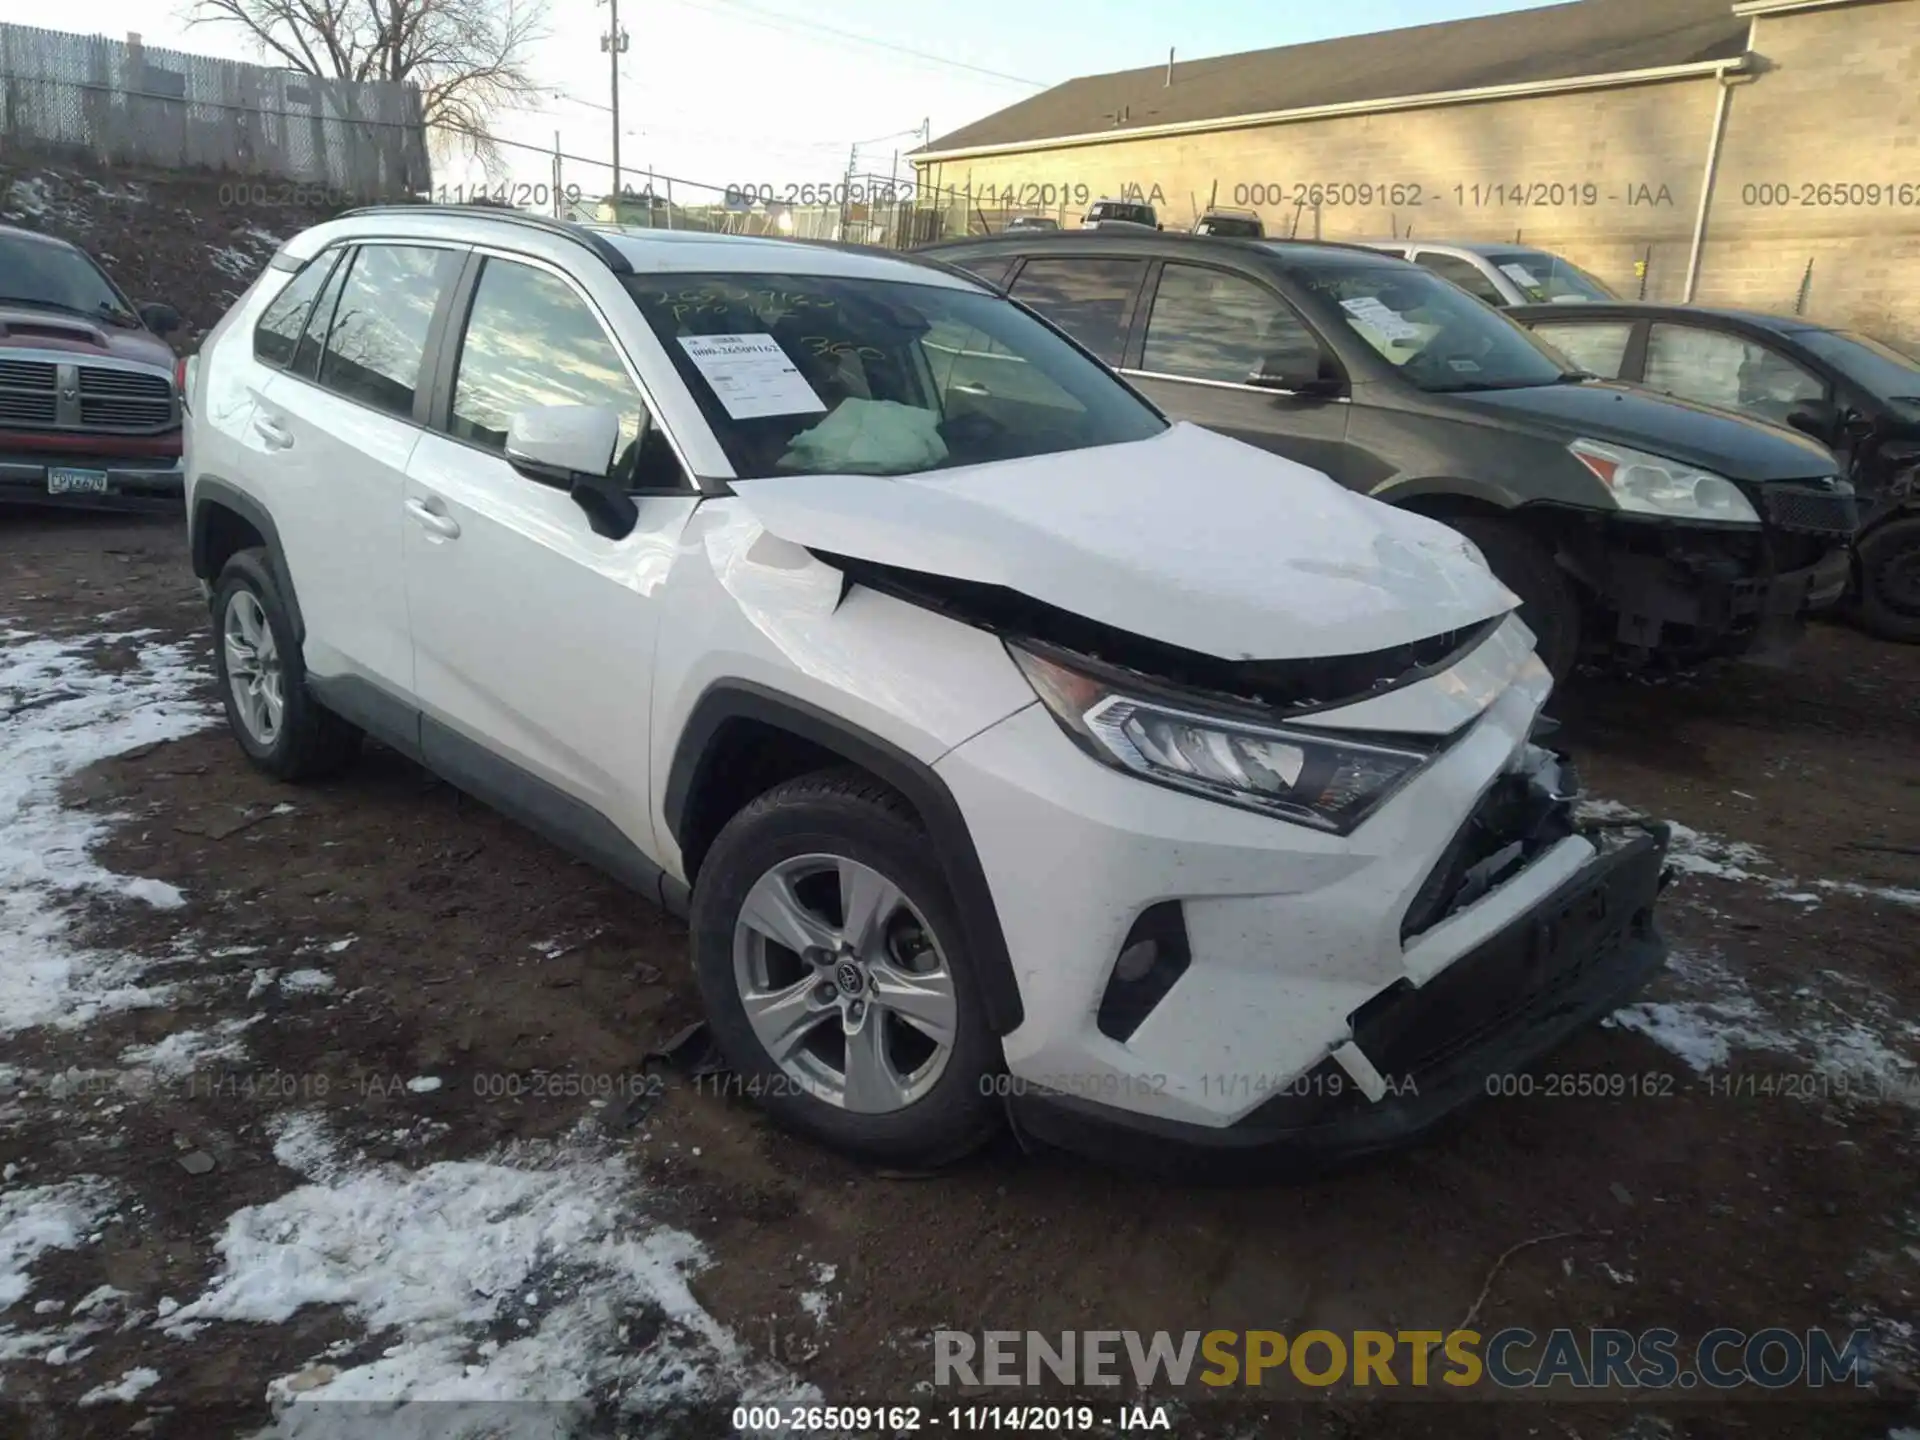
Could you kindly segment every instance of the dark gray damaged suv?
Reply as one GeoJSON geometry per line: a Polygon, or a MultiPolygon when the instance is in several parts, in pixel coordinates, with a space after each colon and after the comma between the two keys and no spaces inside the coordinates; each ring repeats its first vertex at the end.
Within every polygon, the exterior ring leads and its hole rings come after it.
{"type": "Polygon", "coordinates": [[[1583,655],[1684,663],[1780,648],[1797,634],[1805,612],[1836,601],[1847,584],[1856,502],[1828,450],[1787,430],[1590,377],[1495,311],[1420,267],[1354,245],[1080,232],[991,236],[930,247],[924,253],[972,272],[1048,317],[1169,412],[1311,465],[1350,487],[1446,521],[1478,543],[1495,572],[1521,597],[1542,656],[1558,678],[1583,655]]]}

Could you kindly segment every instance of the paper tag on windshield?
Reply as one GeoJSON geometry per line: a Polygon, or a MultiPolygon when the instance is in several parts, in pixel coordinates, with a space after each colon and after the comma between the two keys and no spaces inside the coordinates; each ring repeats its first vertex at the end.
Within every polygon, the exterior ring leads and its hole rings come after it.
{"type": "Polygon", "coordinates": [[[820,412],[827,408],[772,335],[761,333],[678,337],[680,343],[732,418],[738,419],[820,412]]]}
{"type": "Polygon", "coordinates": [[[1539,281],[1525,265],[1517,262],[1504,264],[1498,267],[1517,284],[1528,290],[1537,290],[1541,288],[1539,281]]]}
{"type": "Polygon", "coordinates": [[[1373,329],[1389,341],[1417,339],[1421,333],[1420,328],[1373,296],[1362,296],[1340,301],[1341,306],[1357,320],[1373,329]]]}

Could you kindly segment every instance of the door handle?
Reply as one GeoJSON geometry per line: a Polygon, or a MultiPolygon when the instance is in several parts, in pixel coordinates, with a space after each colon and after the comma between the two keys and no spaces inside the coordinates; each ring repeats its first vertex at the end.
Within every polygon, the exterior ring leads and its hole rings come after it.
{"type": "Polygon", "coordinates": [[[281,421],[267,414],[256,411],[252,420],[254,430],[266,442],[269,449],[280,450],[291,447],[294,443],[294,438],[281,421]]]}
{"type": "Polygon", "coordinates": [[[405,502],[405,507],[410,516],[428,532],[447,539],[458,537],[461,532],[459,524],[450,516],[432,508],[437,501],[425,501],[409,497],[405,502]]]}

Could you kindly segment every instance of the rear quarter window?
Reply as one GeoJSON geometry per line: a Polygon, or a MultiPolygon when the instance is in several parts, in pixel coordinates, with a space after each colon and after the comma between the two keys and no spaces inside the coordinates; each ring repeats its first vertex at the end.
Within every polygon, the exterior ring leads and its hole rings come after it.
{"type": "Polygon", "coordinates": [[[338,257],[337,252],[329,251],[311,261],[290,280],[267,306],[255,328],[253,339],[254,358],[266,364],[282,369],[292,362],[315,302],[338,257]]]}

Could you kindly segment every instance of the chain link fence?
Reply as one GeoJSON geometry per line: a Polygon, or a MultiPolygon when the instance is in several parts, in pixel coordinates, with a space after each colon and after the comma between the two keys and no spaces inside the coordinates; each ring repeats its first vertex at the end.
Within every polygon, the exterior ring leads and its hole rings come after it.
{"type": "Polygon", "coordinates": [[[503,201],[541,209],[548,194],[556,198],[551,211],[562,218],[618,223],[626,226],[852,243],[902,250],[944,239],[998,231],[1022,211],[979,208],[967,194],[917,184],[910,178],[855,174],[837,184],[746,187],[721,185],[641,171],[638,185],[624,183],[619,197],[596,193],[569,179],[604,163],[560,154],[553,155],[553,186],[502,186],[498,193],[503,201]]]}
{"type": "Polygon", "coordinates": [[[209,57],[16,25],[0,24],[0,143],[6,150],[169,169],[202,169],[297,182],[355,198],[397,198],[429,188],[431,175],[419,93],[414,87],[389,83],[358,84],[209,57]]]}

